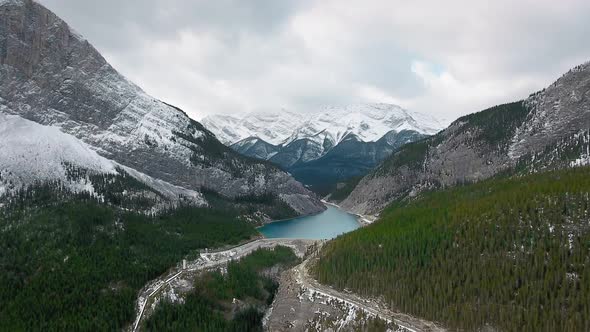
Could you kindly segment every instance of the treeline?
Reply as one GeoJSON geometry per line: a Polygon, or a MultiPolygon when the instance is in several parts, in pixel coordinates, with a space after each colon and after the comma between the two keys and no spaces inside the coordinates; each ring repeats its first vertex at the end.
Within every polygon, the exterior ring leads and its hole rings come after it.
{"type": "MultiPolygon", "coordinates": [[[[1,198],[3,204],[0,213],[5,213],[9,211],[16,212],[41,206],[50,205],[72,199],[83,201],[93,201],[130,210],[148,212],[155,208],[170,207],[175,204],[158,192],[134,178],[122,169],[118,169],[116,174],[97,173],[69,164],[65,164],[67,182],[58,180],[38,182],[31,185],[19,188],[14,188],[1,198]],[[85,190],[73,190],[72,182],[83,186],[87,185],[92,188],[92,192],[85,190]]],[[[183,198],[179,197],[180,204],[184,204],[183,198]]]]}
{"type": "Polygon", "coordinates": [[[331,201],[338,203],[346,199],[362,179],[364,177],[355,177],[347,179],[336,184],[336,187],[330,192],[329,199],[331,201]]]}
{"type": "MultiPolygon", "coordinates": [[[[279,220],[297,217],[299,214],[277,195],[269,192],[258,194],[252,194],[240,196],[233,198],[224,196],[212,190],[202,188],[201,192],[211,207],[222,210],[230,209],[235,211],[236,215],[247,216],[254,218],[262,213],[272,220],[279,220]]],[[[253,224],[258,224],[266,220],[254,220],[253,224]]]]}
{"type": "Polygon", "coordinates": [[[313,272],[320,282],[330,284],[340,289],[350,289],[365,296],[380,298],[392,308],[442,323],[451,329],[477,330],[489,326],[501,331],[590,331],[590,224],[590,168],[579,168],[505,179],[495,179],[444,191],[425,193],[419,200],[396,202],[384,211],[381,219],[373,225],[340,237],[326,245],[313,272]]]}
{"type": "Polygon", "coordinates": [[[144,329],[148,331],[229,331],[233,332],[254,331],[262,331],[262,320],[265,310],[272,302],[279,285],[274,279],[262,272],[280,264],[284,269],[294,265],[299,261],[291,249],[284,247],[277,247],[273,250],[261,249],[256,251],[237,262],[229,262],[226,273],[222,274],[219,270],[205,273],[196,280],[194,291],[187,295],[183,304],[172,304],[165,301],[159,305],[155,312],[144,324],[144,329]]]}
{"type": "Polygon", "coordinates": [[[257,234],[253,227],[239,220],[232,210],[221,210],[187,207],[182,207],[153,216],[128,212],[98,202],[94,199],[74,196],[52,197],[50,186],[27,193],[35,199],[35,204],[26,206],[26,199],[15,199],[19,203],[4,211],[0,216],[0,331],[109,331],[120,330],[134,319],[134,303],[139,290],[147,282],[162,274],[186,255],[201,248],[217,247],[230,243],[234,244],[249,239],[257,234]]]}

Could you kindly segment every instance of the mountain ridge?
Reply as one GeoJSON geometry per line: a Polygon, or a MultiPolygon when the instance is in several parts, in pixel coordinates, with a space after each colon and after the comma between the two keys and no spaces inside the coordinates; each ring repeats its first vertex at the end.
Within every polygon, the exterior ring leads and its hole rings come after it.
{"type": "Polygon", "coordinates": [[[345,208],[359,214],[377,214],[390,203],[397,200],[415,196],[424,191],[483,180],[512,169],[528,172],[550,168],[556,169],[570,167],[575,160],[584,165],[584,154],[587,150],[585,137],[590,127],[590,104],[587,98],[590,94],[590,66],[586,63],[571,70],[546,89],[533,94],[526,100],[498,106],[462,117],[454,122],[446,129],[434,136],[405,146],[386,160],[372,172],[363,178],[352,192],[341,204],[345,208]],[[560,149],[556,144],[562,147],[569,146],[568,150],[560,149]]]}
{"type": "Polygon", "coordinates": [[[324,107],[315,113],[307,112],[296,112],[284,110],[272,112],[257,112],[245,114],[221,115],[208,116],[202,119],[202,123],[207,127],[223,142],[228,145],[232,145],[250,137],[256,137],[276,146],[285,146],[294,141],[300,139],[313,137],[322,133],[331,141],[332,145],[336,145],[349,134],[354,134],[361,140],[367,142],[375,142],[390,131],[413,130],[422,134],[431,135],[443,129],[444,125],[438,120],[430,116],[417,112],[411,112],[393,104],[377,103],[366,104],[354,104],[340,107],[332,106],[324,107]]]}

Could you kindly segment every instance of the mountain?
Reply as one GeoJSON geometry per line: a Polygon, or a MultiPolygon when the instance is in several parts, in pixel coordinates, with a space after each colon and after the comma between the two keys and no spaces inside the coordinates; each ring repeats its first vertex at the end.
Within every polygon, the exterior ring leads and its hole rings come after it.
{"type": "Polygon", "coordinates": [[[498,106],[460,118],[443,131],[429,138],[404,146],[361,180],[342,205],[346,209],[363,214],[377,214],[392,201],[415,196],[422,191],[480,181],[503,172],[533,172],[550,169],[556,169],[587,164],[590,156],[588,152],[590,121],[590,64],[586,63],[571,70],[549,87],[522,101],[498,106]]]}
{"type": "Polygon", "coordinates": [[[270,159],[280,151],[280,147],[269,143],[257,137],[249,137],[231,145],[231,148],[240,153],[244,155],[259,159],[266,160],[270,159]]]}
{"type": "MultiPolygon", "coordinates": [[[[375,142],[363,142],[358,137],[353,134],[349,135],[325,154],[321,157],[307,162],[295,164],[288,168],[289,172],[297,179],[303,183],[312,185],[316,188],[324,188],[329,191],[333,188],[333,184],[343,180],[367,174],[370,171],[383,160],[404,145],[421,139],[427,136],[410,130],[405,130],[398,132],[392,130],[380,139],[375,142]]],[[[275,161],[274,156],[269,160],[275,161]]]]}
{"type": "Polygon", "coordinates": [[[258,113],[235,116],[209,116],[202,121],[214,129],[214,133],[224,141],[229,142],[236,138],[242,139],[231,144],[231,148],[244,155],[259,159],[267,160],[289,171],[298,180],[318,191],[324,193],[338,181],[351,177],[365,174],[402,145],[433,134],[444,128],[440,122],[426,115],[405,110],[396,105],[384,104],[366,104],[343,107],[332,107],[326,108],[317,113],[305,113],[298,116],[291,112],[285,111],[264,114],[258,113]],[[269,128],[275,135],[270,138],[268,130],[269,128]]]}
{"type": "MultiPolygon", "coordinates": [[[[205,190],[216,192],[227,198],[271,194],[285,202],[298,214],[318,213],[324,208],[317,198],[289,175],[270,164],[243,157],[219,142],[211,132],[177,108],[153,98],[112,68],[93,46],[48,9],[31,0],[10,0],[0,2],[0,114],[17,116],[52,129],[45,129],[27,124],[33,128],[31,135],[38,133],[48,136],[60,136],[60,142],[49,140],[48,143],[68,143],[96,153],[90,160],[98,160],[98,155],[105,164],[120,165],[121,169],[151,186],[154,179],[190,192],[205,190]],[[57,131],[69,135],[62,137],[57,131]]],[[[39,136],[35,144],[29,145],[30,153],[40,153],[47,147],[39,136]]],[[[92,169],[93,165],[80,160],[79,166],[92,169]]],[[[21,164],[27,167],[37,167],[30,163],[21,164]]],[[[4,150],[16,147],[3,145],[4,150]]],[[[12,117],[11,121],[21,122],[12,117]]]]}
{"type": "Polygon", "coordinates": [[[245,114],[225,115],[214,115],[205,117],[201,122],[209,129],[225,144],[231,145],[243,140],[255,137],[276,146],[285,146],[294,141],[318,136],[329,141],[332,145],[336,145],[351,133],[357,136],[361,141],[368,142],[376,141],[392,130],[398,131],[411,130],[422,134],[431,135],[443,129],[443,125],[437,120],[427,115],[416,112],[407,111],[396,105],[388,104],[359,104],[341,107],[327,107],[315,112],[296,113],[291,111],[284,110],[272,112],[261,112],[245,114]]]}
{"type": "Polygon", "coordinates": [[[293,128],[297,128],[303,123],[304,119],[298,114],[286,110],[282,110],[277,112],[255,112],[246,114],[224,115],[214,115],[208,116],[202,119],[201,123],[212,131],[220,141],[227,145],[231,145],[242,140],[252,137],[256,137],[274,145],[279,145],[283,143],[285,139],[292,134],[293,128]]]}

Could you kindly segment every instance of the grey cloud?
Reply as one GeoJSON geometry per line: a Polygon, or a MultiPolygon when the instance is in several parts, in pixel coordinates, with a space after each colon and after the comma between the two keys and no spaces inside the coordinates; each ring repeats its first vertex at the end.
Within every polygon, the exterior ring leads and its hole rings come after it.
{"type": "Polygon", "coordinates": [[[590,44],[585,41],[590,27],[590,2],[583,0],[501,0],[490,2],[463,0],[436,1],[374,0],[168,0],[102,0],[39,0],[67,21],[97,47],[115,67],[155,96],[181,106],[196,119],[209,113],[246,111],[284,107],[311,111],[324,104],[337,105],[366,101],[397,100],[405,107],[447,118],[451,118],[495,104],[515,100],[549,84],[561,73],[583,61],[590,59],[590,44]],[[435,72],[415,72],[415,63],[427,63],[420,68],[437,68],[435,72]]]}

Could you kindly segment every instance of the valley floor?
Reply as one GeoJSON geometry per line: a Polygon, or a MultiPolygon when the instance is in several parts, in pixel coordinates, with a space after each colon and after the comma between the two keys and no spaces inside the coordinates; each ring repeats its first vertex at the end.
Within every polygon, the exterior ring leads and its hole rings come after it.
{"type": "Polygon", "coordinates": [[[290,247],[298,257],[304,257],[308,247],[316,241],[309,240],[287,239],[259,239],[233,248],[219,251],[202,252],[199,257],[191,261],[183,261],[173,268],[166,274],[156,279],[151,281],[140,291],[136,304],[136,317],[133,324],[128,327],[127,331],[136,331],[140,330],[142,324],[154,311],[161,300],[168,300],[174,302],[178,302],[182,295],[191,291],[193,287],[192,285],[197,276],[202,272],[222,268],[227,265],[230,261],[238,260],[250,254],[259,249],[268,249],[280,246],[290,247]]]}
{"type": "Polygon", "coordinates": [[[141,290],[136,303],[136,320],[126,331],[136,331],[141,330],[142,323],[147,320],[162,300],[182,303],[182,297],[193,289],[194,280],[203,272],[226,267],[229,262],[240,259],[259,249],[283,246],[292,248],[297,256],[305,259],[301,264],[283,273],[280,279],[279,290],[271,307],[264,319],[264,326],[266,331],[305,331],[350,330],[362,329],[387,331],[445,331],[441,327],[434,323],[404,314],[391,311],[377,301],[364,299],[351,293],[344,293],[319,283],[310,276],[308,269],[322,243],[321,241],[293,239],[259,239],[236,247],[218,251],[202,252],[198,258],[180,263],[166,274],[150,282],[141,290]]]}
{"type": "Polygon", "coordinates": [[[316,250],[299,265],[284,273],[281,280],[279,289],[271,310],[266,319],[265,326],[268,331],[343,331],[367,330],[372,331],[407,331],[411,332],[424,331],[445,331],[445,329],[435,323],[390,310],[375,300],[362,298],[349,292],[341,292],[320,283],[310,276],[309,271],[310,264],[314,261],[319,248],[315,246],[316,250]]]}

